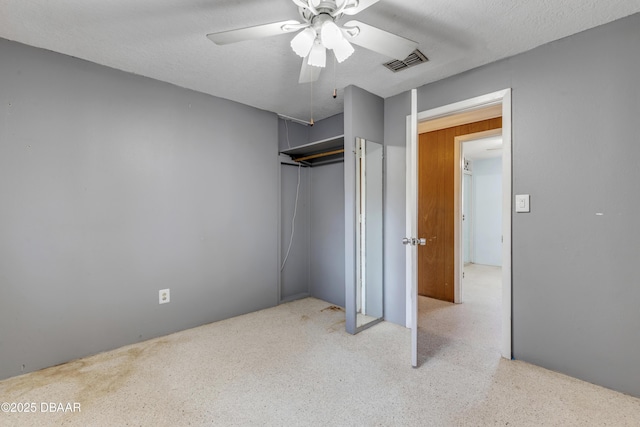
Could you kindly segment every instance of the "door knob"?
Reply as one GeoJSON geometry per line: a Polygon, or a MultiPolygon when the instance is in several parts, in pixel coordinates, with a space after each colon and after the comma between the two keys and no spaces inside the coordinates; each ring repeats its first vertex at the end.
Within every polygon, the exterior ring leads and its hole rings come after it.
{"type": "Polygon", "coordinates": [[[420,245],[426,245],[426,239],[424,238],[403,238],[402,243],[405,245],[411,245],[415,246],[420,245]]]}

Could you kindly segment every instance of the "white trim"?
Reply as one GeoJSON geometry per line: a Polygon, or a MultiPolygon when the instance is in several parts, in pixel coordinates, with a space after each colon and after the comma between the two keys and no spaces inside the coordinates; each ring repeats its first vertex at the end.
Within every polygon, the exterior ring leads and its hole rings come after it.
{"type": "MultiPolygon", "coordinates": [[[[503,139],[502,162],[503,173],[502,178],[503,196],[502,201],[503,219],[502,223],[503,237],[502,260],[502,323],[501,356],[510,360],[512,356],[511,328],[512,293],[511,272],[511,211],[512,207],[511,168],[511,88],[503,90],[417,113],[417,122],[425,121],[501,103],[502,107],[502,131],[503,139]]],[[[417,149],[414,145],[417,138],[417,123],[407,116],[407,237],[417,237],[410,234],[412,218],[417,214],[416,194],[411,192],[417,187],[417,149]]],[[[407,327],[412,327],[416,322],[417,313],[413,314],[413,303],[417,298],[417,278],[414,272],[416,262],[413,258],[413,253],[407,249],[406,266],[406,299],[407,327]]],[[[414,89],[412,93],[412,107],[414,100],[414,89]]]]}
{"type": "Polygon", "coordinates": [[[507,89],[503,91],[502,106],[503,145],[502,162],[502,228],[503,232],[502,265],[502,332],[501,353],[504,358],[512,359],[512,265],[512,231],[511,227],[512,197],[512,120],[511,89],[507,89]]]}
{"type": "Polygon", "coordinates": [[[362,223],[362,199],[363,195],[361,190],[362,180],[362,166],[361,155],[362,139],[356,136],[355,151],[355,193],[356,195],[355,200],[356,222],[355,233],[356,237],[355,241],[356,277],[356,320],[363,307],[362,303],[363,299],[363,249],[362,240],[363,236],[362,223]]]}
{"type": "MultiPolygon", "coordinates": [[[[470,177],[469,196],[469,201],[470,207],[468,211],[469,219],[468,217],[469,240],[468,244],[469,248],[469,263],[475,263],[476,256],[474,230],[475,230],[474,225],[475,217],[473,211],[475,204],[474,191],[473,191],[475,184],[475,179],[472,171],[468,172],[463,172],[470,177]]],[[[464,266],[464,259],[463,263],[464,266]]]]}
{"type": "MultiPolygon", "coordinates": [[[[418,113],[418,122],[435,119],[453,114],[457,114],[462,112],[469,111],[500,103],[504,100],[506,93],[512,89],[503,90],[480,96],[466,100],[428,110],[418,113]]],[[[504,105],[503,107],[503,115],[504,113],[504,105]]]]}
{"type": "Polygon", "coordinates": [[[456,138],[454,138],[454,159],[457,159],[458,165],[454,174],[454,303],[462,303],[461,292],[461,283],[463,272],[464,258],[462,252],[464,246],[462,243],[462,189],[462,176],[464,169],[464,160],[462,154],[462,143],[456,138]]]}
{"type": "MultiPolygon", "coordinates": [[[[474,245],[473,234],[473,205],[474,201],[473,196],[473,171],[463,171],[462,176],[462,185],[464,188],[464,177],[467,176],[470,178],[469,203],[470,207],[468,212],[469,218],[467,218],[469,230],[469,262],[474,263],[476,259],[476,253],[474,245]]],[[[466,208],[463,200],[462,207],[462,214],[464,215],[466,208]]],[[[462,252],[462,264],[464,267],[464,249],[462,252]]],[[[463,237],[463,243],[464,241],[464,235],[463,237]]],[[[464,246],[464,243],[461,244],[464,246]]],[[[464,196],[464,189],[463,194],[464,196]]]]}
{"type": "Polygon", "coordinates": [[[283,156],[279,154],[277,163],[278,181],[278,186],[277,190],[278,198],[278,221],[277,226],[278,234],[277,236],[278,250],[276,258],[277,266],[277,283],[276,296],[277,300],[276,304],[278,305],[282,303],[282,271],[281,266],[283,257],[282,254],[282,186],[282,164],[283,156]]]}
{"type": "Polygon", "coordinates": [[[366,295],[367,286],[366,265],[366,195],[367,193],[366,188],[367,184],[366,179],[366,140],[356,137],[356,160],[356,208],[357,228],[356,226],[357,244],[356,251],[358,260],[357,277],[356,313],[367,314],[366,295]]]}
{"type": "MultiPolygon", "coordinates": [[[[473,239],[473,171],[468,172],[463,170],[462,175],[462,187],[464,188],[464,179],[467,175],[469,178],[469,212],[467,213],[468,217],[466,220],[469,225],[467,226],[469,229],[469,262],[474,263],[476,258],[476,254],[475,249],[473,245],[475,243],[473,239]]],[[[463,233],[462,240],[462,266],[464,267],[465,260],[464,259],[464,230],[459,232],[463,233]]],[[[464,203],[464,198],[463,196],[462,209],[462,215],[464,215],[467,209],[464,203]]],[[[461,191],[464,197],[464,189],[461,191]]],[[[464,225],[464,224],[460,226],[460,231],[464,225]]]]}

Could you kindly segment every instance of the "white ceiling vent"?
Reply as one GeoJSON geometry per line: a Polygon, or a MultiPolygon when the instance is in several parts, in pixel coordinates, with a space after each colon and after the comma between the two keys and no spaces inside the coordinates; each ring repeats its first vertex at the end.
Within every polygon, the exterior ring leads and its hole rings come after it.
{"type": "Polygon", "coordinates": [[[403,60],[393,60],[389,62],[382,64],[387,68],[394,72],[398,72],[407,68],[427,62],[428,58],[421,52],[417,49],[416,49],[403,60]]]}

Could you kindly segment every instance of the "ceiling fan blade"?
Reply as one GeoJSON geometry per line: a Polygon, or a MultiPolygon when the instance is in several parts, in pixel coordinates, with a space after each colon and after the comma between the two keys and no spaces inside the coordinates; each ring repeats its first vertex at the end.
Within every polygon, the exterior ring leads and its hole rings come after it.
{"type": "Polygon", "coordinates": [[[252,40],[269,37],[299,30],[301,25],[298,21],[292,20],[278,22],[222,32],[207,34],[207,37],[217,45],[224,45],[248,40],[252,40]]]}
{"type": "Polygon", "coordinates": [[[405,58],[418,47],[418,43],[358,21],[353,20],[344,24],[343,35],[352,43],[373,51],[380,53],[391,58],[401,60],[405,58]]]}
{"type": "Polygon", "coordinates": [[[343,14],[348,15],[354,15],[358,13],[380,1],[381,0],[359,0],[356,5],[357,6],[347,7],[343,10],[343,14]]]}
{"type": "Polygon", "coordinates": [[[314,82],[318,80],[321,72],[322,68],[308,65],[308,57],[304,57],[302,63],[299,79],[299,84],[314,82]]]}
{"type": "Polygon", "coordinates": [[[315,0],[292,0],[294,4],[303,9],[307,9],[308,10],[314,15],[318,15],[317,5],[318,7],[320,3],[320,1],[319,0],[313,1],[315,0]]]}

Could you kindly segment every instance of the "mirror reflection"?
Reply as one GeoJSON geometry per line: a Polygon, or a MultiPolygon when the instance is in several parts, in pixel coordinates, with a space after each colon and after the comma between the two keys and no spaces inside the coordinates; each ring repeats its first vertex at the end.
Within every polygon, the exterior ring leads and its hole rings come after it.
{"type": "Polygon", "coordinates": [[[358,151],[356,173],[356,224],[356,275],[356,328],[361,330],[383,319],[383,148],[382,144],[357,137],[356,143],[358,151]]]}

